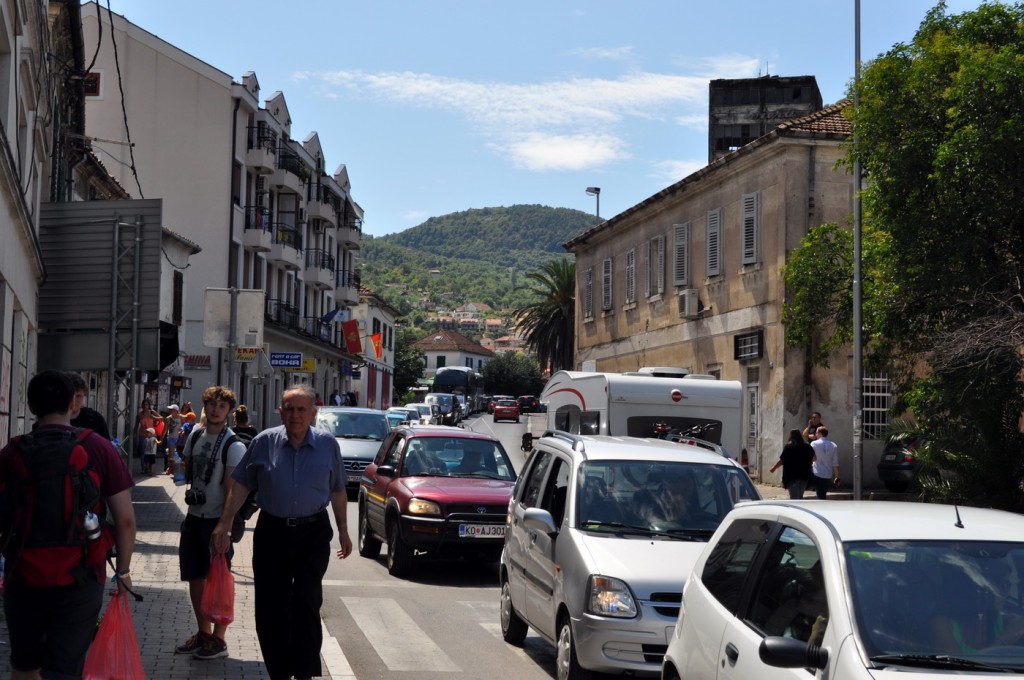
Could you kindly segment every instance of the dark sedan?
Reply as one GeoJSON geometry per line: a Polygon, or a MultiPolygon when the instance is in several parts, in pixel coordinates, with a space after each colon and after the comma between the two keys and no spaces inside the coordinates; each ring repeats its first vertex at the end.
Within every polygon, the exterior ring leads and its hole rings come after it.
{"type": "Polygon", "coordinates": [[[383,543],[387,544],[387,568],[393,576],[404,576],[412,570],[416,560],[432,557],[461,557],[483,561],[497,561],[503,548],[507,511],[516,477],[513,466],[500,442],[492,436],[452,427],[400,427],[392,432],[362,476],[358,499],[358,548],[361,556],[376,559],[383,543]]]}
{"type": "Polygon", "coordinates": [[[537,397],[529,395],[519,396],[518,399],[519,408],[521,413],[528,413],[539,412],[540,405],[537,397]]]}
{"type": "Polygon", "coordinates": [[[917,457],[917,450],[924,441],[918,437],[907,441],[889,443],[885,448],[877,466],[877,471],[880,479],[888,490],[892,492],[902,492],[907,490],[916,477],[920,463],[917,457]]]}

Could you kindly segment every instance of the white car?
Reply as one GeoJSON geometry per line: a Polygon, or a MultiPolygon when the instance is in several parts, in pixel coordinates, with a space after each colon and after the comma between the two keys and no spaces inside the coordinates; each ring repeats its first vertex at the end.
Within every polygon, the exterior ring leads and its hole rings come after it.
{"type": "Polygon", "coordinates": [[[500,569],[500,622],[505,641],[520,645],[531,628],[555,646],[557,680],[583,680],[593,672],[650,675],[658,673],[678,611],[685,573],[735,501],[760,498],[747,473],[733,461],[697,446],[630,437],[586,436],[550,431],[537,440],[518,482],[511,502],[500,569]]]}
{"type": "Polygon", "coordinates": [[[419,424],[429,425],[430,424],[436,424],[432,415],[430,406],[425,403],[408,403],[405,408],[418,410],[419,416],[419,424]]]}
{"type": "Polygon", "coordinates": [[[663,665],[662,679],[710,680],[714,679],[805,680],[810,677],[842,680],[896,677],[933,678],[977,678],[1024,673],[1024,611],[1020,600],[1024,586],[1024,516],[988,509],[914,503],[862,501],[778,501],[738,504],[722,523],[687,578],[678,620],[663,665]]]}

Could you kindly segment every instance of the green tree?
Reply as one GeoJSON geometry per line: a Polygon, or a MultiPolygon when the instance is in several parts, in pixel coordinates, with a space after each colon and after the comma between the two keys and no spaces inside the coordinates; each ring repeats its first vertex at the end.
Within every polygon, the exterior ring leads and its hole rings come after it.
{"type": "Polygon", "coordinates": [[[530,272],[525,277],[529,283],[525,288],[532,292],[533,302],[515,311],[528,346],[536,355],[541,366],[554,371],[573,368],[575,337],[575,264],[564,257],[559,260],[546,263],[537,271],[530,272]]]}
{"type": "Polygon", "coordinates": [[[396,394],[403,395],[416,385],[418,381],[423,375],[423,370],[426,364],[425,355],[421,350],[412,348],[411,344],[418,340],[417,334],[407,329],[401,329],[396,338],[394,374],[393,378],[396,394]]]}
{"type": "Polygon", "coordinates": [[[517,352],[507,352],[492,359],[485,364],[482,370],[487,390],[492,394],[505,394],[517,396],[527,394],[539,395],[544,383],[541,373],[540,365],[534,358],[517,352]]]}
{"type": "MultiPolygon", "coordinates": [[[[946,475],[945,489],[965,502],[1024,511],[1020,416],[1024,407],[1024,248],[1024,213],[1019,209],[1024,192],[1024,30],[1024,7],[989,3],[959,15],[949,15],[941,2],[926,16],[911,42],[897,45],[865,67],[860,86],[860,107],[852,115],[857,140],[848,144],[848,164],[859,158],[867,181],[863,195],[865,250],[863,263],[865,344],[870,362],[890,369],[903,405],[911,408],[922,431],[941,441],[932,446],[946,475]]],[[[815,359],[849,338],[852,318],[842,279],[852,281],[847,237],[823,227],[810,233],[801,249],[834,245],[839,251],[815,254],[843,271],[826,277],[812,252],[794,253],[786,269],[788,342],[810,348],[815,359]],[[808,294],[817,285],[815,266],[824,277],[824,296],[814,306],[808,294]]]]}

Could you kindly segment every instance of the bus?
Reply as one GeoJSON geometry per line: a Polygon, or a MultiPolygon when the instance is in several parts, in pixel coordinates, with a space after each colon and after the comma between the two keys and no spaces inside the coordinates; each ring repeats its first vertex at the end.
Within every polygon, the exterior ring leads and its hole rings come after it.
{"type": "Polygon", "coordinates": [[[466,415],[480,411],[484,408],[482,396],[484,392],[483,385],[483,377],[468,367],[440,367],[435,373],[430,391],[432,393],[439,393],[460,394],[464,397],[466,405],[466,415]]]}

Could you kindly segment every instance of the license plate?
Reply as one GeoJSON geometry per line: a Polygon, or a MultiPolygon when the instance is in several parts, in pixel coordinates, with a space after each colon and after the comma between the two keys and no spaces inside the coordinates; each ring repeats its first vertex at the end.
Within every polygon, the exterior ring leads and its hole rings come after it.
{"type": "Polygon", "coordinates": [[[459,524],[459,534],[460,538],[504,538],[506,526],[502,524],[459,524]]]}
{"type": "Polygon", "coordinates": [[[887,461],[895,461],[896,459],[896,455],[894,454],[888,454],[884,455],[883,459],[887,461]]]}

